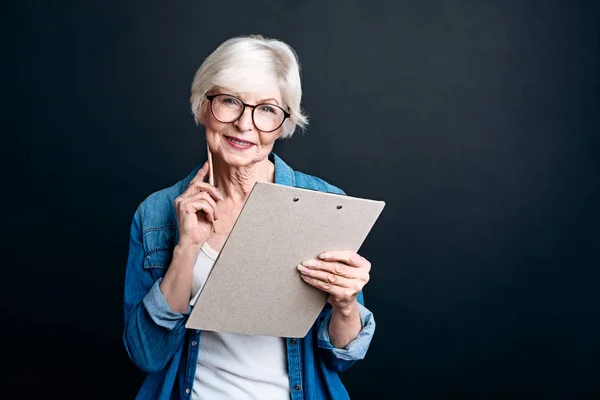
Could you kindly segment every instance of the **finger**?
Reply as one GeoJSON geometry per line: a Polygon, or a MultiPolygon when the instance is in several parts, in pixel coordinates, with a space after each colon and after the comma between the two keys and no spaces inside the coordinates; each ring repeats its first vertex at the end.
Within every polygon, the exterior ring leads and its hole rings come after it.
{"type": "Polygon", "coordinates": [[[216,200],[223,200],[223,197],[216,187],[205,182],[199,181],[195,181],[189,185],[187,189],[180,195],[184,197],[200,192],[207,192],[216,200]]]}
{"type": "Polygon", "coordinates": [[[218,209],[216,201],[211,197],[209,193],[205,192],[200,192],[189,197],[189,200],[196,201],[201,201],[203,200],[209,203],[213,211],[212,212],[213,215],[215,220],[219,219],[218,213],[218,209]]]}
{"type": "Polygon", "coordinates": [[[203,165],[198,171],[194,177],[190,182],[188,185],[188,188],[192,186],[197,182],[205,182],[205,178],[206,179],[210,169],[210,165],[208,161],[206,161],[203,165]]]}
{"type": "Polygon", "coordinates": [[[178,207],[182,204],[186,204],[191,201],[193,202],[200,200],[204,200],[210,203],[211,207],[213,207],[216,211],[217,207],[216,200],[212,197],[210,193],[206,191],[201,191],[196,193],[191,193],[185,196],[182,195],[176,198],[174,202],[176,207],[178,207]]]}
{"type": "Polygon", "coordinates": [[[328,293],[336,298],[344,299],[348,299],[352,297],[353,290],[346,288],[334,285],[330,283],[319,280],[315,278],[308,277],[303,275],[300,275],[303,280],[310,285],[318,289],[328,293]]]}
{"type": "Polygon", "coordinates": [[[210,222],[214,222],[218,217],[216,214],[216,205],[212,199],[205,192],[201,192],[189,198],[181,200],[177,206],[181,212],[192,213],[197,213],[201,211],[206,214],[207,218],[210,222]]]}
{"type": "Polygon", "coordinates": [[[181,196],[186,197],[184,196],[189,196],[201,192],[207,192],[213,198],[217,201],[223,200],[223,197],[219,190],[215,187],[205,182],[197,181],[192,184],[186,190],[181,196]]]}
{"type": "Polygon", "coordinates": [[[203,165],[198,171],[190,183],[190,184],[195,181],[203,181],[206,177],[209,171],[209,163],[207,160],[203,165]]]}
{"type": "Polygon", "coordinates": [[[202,168],[200,168],[196,175],[192,178],[188,184],[188,188],[192,186],[197,182],[205,182],[206,176],[208,172],[209,167],[209,163],[205,163],[202,168]]]}
{"type": "Polygon", "coordinates": [[[356,289],[358,292],[365,283],[361,283],[361,278],[351,278],[351,279],[331,273],[326,271],[318,270],[313,270],[305,267],[299,264],[298,269],[302,275],[308,277],[316,279],[322,282],[346,288],[356,289]]]}
{"type": "Polygon", "coordinates": [[[370,267],[370,263],[366,259],[359,255],[355,252],[351,250],[340,250],[338,251],[329,251],[322,253],[318,256],[319,259],[327,261],[334,261],[341,262],[352,267],[370,267]]]}
{"type": "Polygon", "coordinates": [[[310,259],[302,262],[302,266],[312,270],[323,271],[345,277],[350,278],[356,277],[357,268],[353,268],[343,263],[337,262],[333,262],[316,259],[310,259]]]}

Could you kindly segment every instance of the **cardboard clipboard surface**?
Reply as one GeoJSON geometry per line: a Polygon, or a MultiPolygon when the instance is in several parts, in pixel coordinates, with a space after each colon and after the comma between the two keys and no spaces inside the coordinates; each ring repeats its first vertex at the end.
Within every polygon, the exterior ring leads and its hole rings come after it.
{"type": "Polygon", "coordinates": [[[328,294],[309,285],[302,280],[296,267],[303,261],[312,258],[325,251],[349,249],[357,252],[385,206],[384,202],[322,192],[258,181],[253,188],[201,291],[197,301],[186,323],[187,329],[195,329],[253,335],[288,337],[304,337],[314,323],[327,300],[328,294]]]}

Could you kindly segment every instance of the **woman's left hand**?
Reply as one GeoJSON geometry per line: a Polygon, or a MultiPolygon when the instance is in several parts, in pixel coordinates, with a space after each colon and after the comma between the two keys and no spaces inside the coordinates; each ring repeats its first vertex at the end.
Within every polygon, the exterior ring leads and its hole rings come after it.
{"type": "Polygon", "coordinates": [[[348,309],[354,304],[357,295],[369,280],[371,266],[370,262],[353,251],[345,250],[340,251],[328,251],[321,254],[315,259],[306,260],[298,266],[302,279],[309,284],[330,294],[330,302],[333,307],[341,311],[348,309]]]}

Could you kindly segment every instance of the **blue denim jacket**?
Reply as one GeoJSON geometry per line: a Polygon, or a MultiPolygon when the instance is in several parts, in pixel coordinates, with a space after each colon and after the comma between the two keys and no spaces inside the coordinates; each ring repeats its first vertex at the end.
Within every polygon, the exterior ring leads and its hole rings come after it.
{"type": "MultiPolygon", "coordinates": [[[[189,399],[194,380],[202,331],[185,329],[185,322],[191,309],[184,313],[172,312],[160,290],[159,285],[171,261],[173,251],[178,239],[177,220],[173,202],[188,186],[200,167],[200,164],[186,177],[172,186],[154,193],[147,197],[136,210],[131,227],[129,250],[126,269],[124,295],[124,345],[130,358],[147,376],[136,399],[189,399]]],[[[375,329],[375,322],[372,314],[363,305],[362,293],[358,294],[362,328],[358,336],[343,349],[335,349],[330,342],[328,332],[331,307],[328,303],[305,338],[286,338],[287,357],[291,396],[291,400],[336,399],[349,399],[348,393],[337,375],[365,356],[375,329]]],[[[272,152],[270,159],[275,163],[275,183],[285,185],[343,194],[341,190],[318,178],[294,171],[272,152]]]]}

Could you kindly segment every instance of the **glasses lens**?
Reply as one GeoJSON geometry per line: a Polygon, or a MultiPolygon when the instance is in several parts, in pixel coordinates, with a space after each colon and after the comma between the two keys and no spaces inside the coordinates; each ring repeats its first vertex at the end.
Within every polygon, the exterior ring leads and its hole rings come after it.
{"type": "Polygon", "coordinates": [[[239,118],[243,111],[243,103],[237,98],[232,96],[226,95],[218,95],[213,99],[212,104],[212,111],[214,115],[219,121],[227,123],[232,122],[239,118]]]}
{"type": "Polygon", "coordinates": [[[253,115],[254,122],[257,128],[262,131],[268,132],[273,131],[279,128],[283,122],[285,117],[284,112],[281,108],[270,104],[258,104],[254,110],[253,115]]]}
{"type": "MultiPolygon", "coordinates": [[[[253,108],[252,117],[256,128],[265,132],[271,132],[277,129],[282,125],[285,118],[285,112],[280,107],[270,104],[259,104],[253,108]]],[[[244,103],[237,97],[225,94],[221,94],[213,98],[211,108],[213,114],[220,122],[228,123],[236,121],[242,114],[244,110],[244,103]]]]}

